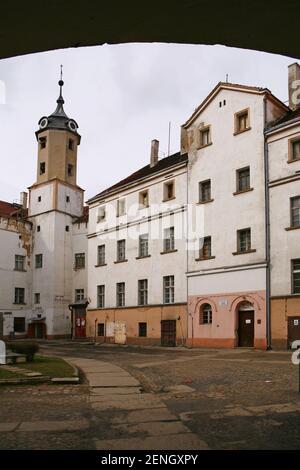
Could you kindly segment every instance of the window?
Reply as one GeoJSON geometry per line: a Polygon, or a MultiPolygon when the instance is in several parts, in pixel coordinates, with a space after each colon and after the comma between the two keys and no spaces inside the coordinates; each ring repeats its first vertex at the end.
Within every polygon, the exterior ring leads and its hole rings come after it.
{"type": "Polygon", "coordinates": [[[15,255],[15,270],[20,271],[24,271],[25,269],[25,256],[17,255],[15,255]]]}
{"type": "Polygon", "coordinates": [[[71,139],[69,139],[68,142],[68,146],[69,150],[74,150],[74,141],[71,139]]]}
{"type": "Polygon", "coordinates": [[[148,190],[146,190],[139,193],[139,205],[140,209],[145,208],[149,206],[149,199],[148,190]]]}
{"type": "Polygon", "coordinates": [[[100,336],[104,337],[105,335],[105,324],[103,323],[98,323],[98,336],[100,336]]]}
{"type": "Polygon", "coordinates": [[[117,283],[116,288],[116,297],[117,297],[116,301],[117,307],[120,307],[125,306],[125,283],[123,282],[119,283],[117,283]]]}
{"type": "Polygon", "coordinates": [[[126,214],[125,202],[126,202],[124,198],[123,199],[119,199],[117,202],[117,215],[118,217],[126,214]]]}
{"type": "Polygon", "coordinates": [[[24,333],[25,331],[25,317],[15,317],[14,320],[14,332],[19,333],[24,333]]]}
{"type": "Polygon", "coordinates": [[[97,287],[97,307],[100,308],[104,308],[105,306],[105,285],[100,285],[98,286],[97,287]]]}
{"type": "Polygon", "coordinates": [[[290,139],[289,142],[289,161],[294,161],[300,159],[300,138],[298,137],[295,139],[290,139]]]}
{"type": "Polygon", "coordinates": [[[85,268],[85,253],[76,253],[75,256],[75,269],[81,269],[85,268]]]}
{"type": "Polygon", "coordinates": [[[210,305],[210,304],[205,303],[207,304],[202,305],[200,313],[200,324],[212,324],[212,309],[210,305]]]}
{"type": "Polygon", "coordinates": [[[41,196],[38,196],[38,202],[41,202],[41,196]]]}
{"type": "Polygon", "coordinates": [[[175,196],[175,185],[174,181],[169,181],[171,182],[164,183],[164,189],[163,200],[166,201],[174,198],[175,196]]]}
{"type": "Polygon", "coordinates": [[[199,255],[199,259],[207,259],[211,258],[211,237],[209,236],[207,237],[202,238],[204,239],[200,239],[200,246],[199,255]]]}
{"type": "Polygon", "coordinates": [[[75,301],[79,301],[84,299],[84,289],[75,289],[75,301]]]}
{"type": "Polygon", "coordinates": [[[70,201],[70,196],[66,196],[66,202],[69,203],[70,201]]]}
{"type": "Polygon", "coordinates": [[[99,245],[97,251],[97,263],[99,266],[104,265],[105,265],[105,245],[99,245]]]}
{"type": "Polygon", "coordinates": [[[174,303],[174,276],[166,276],[164,277],[163,278],[163,300],[165,304],[169,304],[174,303]]]}
{"type": "Polygon", "coordinates": [[[17,304],[24,304],[25,302],[25,290],[26,289],[17,287],[15,288],[15,292],[14,303],[17,304]]]}
{"type": "Polygon", "coordinates": [[[250,189],[250,167],[248,167],[241,169],[237,170],[236,175],[236,191],[238,192],[242,192],[250,189]]]}
{"type": "Polygon", "coordinates": [[[235,114],[235,133],[243,132],[244,131],[248,129],[250,129],[249,124],[249,112],[248,110],[244,110],[235,114]]]}
{"type": "Polygon", "coordinates": [[[147,257],[148,255],[148,234],[144,234],[139,236],[139,257],[147,257]]]}
{"type": "Polygon", "coordinates": [[[126,241],[124,240],[119,240],[117,243],[117,261],[125,261],[126,249],[126,241]]]}
{"type": "Polygon", "coordinates": [[[45,162],[41,162],[40,165],[40,175],[45,174],[46,168],[46,164],[45,162]]]}
{"type": "Polygon", "coordinates": [[[68,232],[69,232],[69,228],[68,224],[65,228],[65,231],[68,232]]]}
{"type": "Polygon", "coordinates": [[[73,166],[72,164],[68,164],[68,175],[69,177],[73,176],[73,166]]]}
{"type": "Polygon", "coordinates": [[[145,322],[139,322],[139,337],[147,337],[147,323],[145,322]]]}
{"type": "Polygon", "coordinates": [[[47,140],[46,137],[40,137],[39,140],[40,145],[40,149],[42,149],[46,148],[46,144],[47,140]]]}
{"type": "Polygon", "coordinates": [[[34,296],[34,303],[36,304],[40,304],[40,293],[35,293],[34,296]]]}
{"type": "Polygon", "coordinates": [[[41,230],[41,229],[40,225],[37,225],[37,232],[40,232],[41,230]]]}
{"type": "Polygon", "coordinates": [[[39,254],[35,255],[35,268],[42,268],[43,266],[43,254],[39,254]]]}
{"type": "Polygon", "coordinates": [[[175,227],[169,227],[171,228],[166,228],[164,231],[164,252],[168,252],[174,250],[175,248],[174,228],[175,227]]]}
{"type": "Polygon", "coordinates": [[[300,196],[298,196],[290,199],[291,209],[291,227],[299,227],[300,225],[300,196]]]}
{"type": "Polygon", "coordinates": [[[202,203],[211,201],[211,180],[206,180],[199,183],[199,202],[201,202],[202,203]]]}
{"type": "Polygon", "coordinates": [[[101,206],[103,207],[98,208],[97,217],[97,223],[101,222],[101,221],[105,220],[106,215],[105,206],[101,206]]]}
{"type": "Polygon", "coordinates": [[[300,294],[300,259],[294,259],[296,260],[292,260],[292,294],[300,294]]]}
{"type": "Polygon", "coordinates": [[[241,230],[239,230],[237,232],[237,250],[239,253],[243,252],[247,252],[251,250],[251,229],[249,228],[241,230]]]}
{"type": "Polygon", "coordinates": [[[200,130],[200,147],[203,147],[208,145],[211,143],[210,134],[210,128],[209,126],[200,130]]]}
{"type": "Polygon", "coordinates": [[[142,279],[144,280],[138,280],[138,304],[141,305],[147,305],[148,303],[148,280],[146,279],[142,279]]]}

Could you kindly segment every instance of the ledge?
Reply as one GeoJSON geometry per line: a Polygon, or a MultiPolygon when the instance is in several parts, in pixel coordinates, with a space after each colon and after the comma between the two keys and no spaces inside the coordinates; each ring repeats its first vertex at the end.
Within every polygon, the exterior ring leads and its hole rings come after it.
{"type": "Polygon", "coordinates": [[[137,260],[151,257],[151,255],[150,254],[143,256],[139,256],[134,259],[138,259],[137,260]]]}
{"type": "Polygon", "coordinates": [[[176,199],[176,198],[174,195],[173,197],[164,199],[162,199],[162,202],[166,202],[176,199]]]}
{"type": "Polygon", "coordinates": [[[100,264],[94,265],[94,267],[98,267],[107,266],[107,263],[102,263],[104,264],[100,264]]]}
{"type": "Polygon", "coordinates": [[[250,189],[246,189],[241,191],[237,191],[232,194],[235,195],[233,196],[242,194],[253,191],[255,189],[253,188],[248,188],[250,189]]]}
{"type": "Polygon", "coordinates": [[[203,205],[204,204],[210,203],[214,201],[214,199],[208,199],[210,200],[200,201],[195,204],[203,205]]]}
{"type": "Polygon", "coordinates": [[[203,145],[198,146],[197,149],[198,150],[208,147],[213,144],[211,141],[210,143],[203,145]]]}
{"type": "Polygon", "coordinates": [[[123,259],[125,260],[120,260],[114,261],[114,265],[115,264],[123,263],[128,261],[128,259],[123,259]]]}
{"type": "Polygon", "coordinates": [[[215,259],[215,256],[209,256],[211,257],[206,257],[196,258],[195,261],[203,261],[208,260],[215,259]]]}
{"type": "Polygon", "coordinates": [[[300,225],[298,226],[291,226],[284,229],[287,231],[297,230],[300,229],[300,225]]]}
{"type": "Polygon", "coordinates": [[[237,135],[241,134],[247,131],[251,130],[251,127],[249,127],[243,130],[237,131],[236,130],[233,134],[234,136],[237,135]]]}
{"type": "Polygon", "coordinates": [[[240,251],[234,252],[231,254],[236,255],[240,255],[252,253],[256,252],[256,249],[252,249],[245,251],[240,251]]]}
{"type": "Polygon", "coordinates": [[[300,157],[296,157],[298,158],[292,159],[287,160],[287,162],[288,164],[293,163],[299,161],[300,161],[300,157]]]}
{"type": "Polygon", "coordinates": [[[23,269],[14,269],[15,272],[27,272],[27,270],[23,269]]]}
{"type": "Polygon", "coordinates": [[[175,249],[174,250],[162,251],[159,253],[162,255],[176,252],[179,250],[175,249]]]}

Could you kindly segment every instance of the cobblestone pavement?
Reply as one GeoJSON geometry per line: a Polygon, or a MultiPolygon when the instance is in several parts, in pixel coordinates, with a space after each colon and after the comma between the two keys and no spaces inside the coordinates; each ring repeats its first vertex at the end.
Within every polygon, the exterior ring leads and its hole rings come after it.
{"type": "Polygon", "coordinates": [[[298,391],[298,368],[291,363],[291,354],[287,352],[263,352],[247,350],[198,350],[101,346],[60,341],[41,344],[42,352],[46,354],[68,356],[86,371],[88,377],[94,387],[88,384],[61,386],[47,385],[7,387],[0,387],[0,448],[53,449],[158,448],[158,442],[164,449],[164,442],[175,449],[200,448],[223,449],[300,449],[300,395],[298,391]],[[97,384],[96,375],[92,380],[93,367],[89,369],[87,359],[91,359],[93,364],[102,362],[102,382],[97,384]],[[105,372],[103,363],[123,369],[105,372]],[[121,380],[111,389],[108,378],[121,380]],[[132,376],[142,385],[140,389],[132,376]],[[128,388],[126,380],[132,383],[128,388]]]}

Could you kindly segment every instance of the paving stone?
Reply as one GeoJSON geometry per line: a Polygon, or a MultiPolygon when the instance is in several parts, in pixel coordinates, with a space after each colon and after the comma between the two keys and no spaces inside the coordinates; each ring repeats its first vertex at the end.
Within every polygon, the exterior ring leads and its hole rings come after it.
{"type": "Polygon", "coordinates": [[[46,431],[50,432],[57,431],[74,431],[83,429],[87,429],[89,426],[89,422],[84,418],[79,420],[61,421],[42,421],[26,422],[22,422],[17,431],[35,432],[46,431]]]}
{"type": "MultiPolygon", "coordinates": [[[[116,387],[102,387],[104,388],[98,387],[94,387],[92,388],[91,389],[91,396],[95,395],[98,396],[107,396],[116,394],[116,387]]],[[[126,395],[141,394],[140,387],[136,387],[132,386],[133,387],[117,387],[117,394],[120,395],[126,395]]]]}
{"type": "Polygon", "coordinates": [[[125,435],[136,434],[144,434],[150,436],[154,436],[170,434],[185,433],[185,432],[189,433],[191,431],[179,421],[175,421],[165,422],[157,421],[155,422],[146,422],[134,424],[126,424],[114,425],[112,429],[117,429],[127,434],[125,435]]]}
{"type": "Polygon", "coordinates": [[[166,392],[186,393],[190,393],[195,391],[195,389],[186,385],[176,385],[172,386],[169,386],[164,388],[163,391],[166,392]]]}
{"type": "Polygon", "coordinates": [[[132,377],[129,373],[123,370],[117,371],[99,371],[98,369],[94,371],[86,371],[86,369],[84,369],[84,372],[86,376],[89,380],[90,377],[91,379],[96,375],[94,374],[98,374],[108,379],[111,377],[111,378],[126,377],[132,377]]]}
{"type": "Polygon", "coordinates": [[[104,374],[98,373],[100,374],[96,374],[88,375],[88,379],[91,387],[126,387],[135,386],[135,387],[139,385],[139,383],[136,379],[129,375],[127,376],[106,376],[106,374],[104,374]]]}
{"type": "Polygon", "coordinates": [[[170,412],[167,408],[154,408],[156,409],[151,409],[132,411],[122,416],[119,415],[114,417],[111,421],[113,424],[142,423],[154,421],[176,421],[177,417],[170,412]]]}
{"type": "Polygon", "coordinates": [[[129,438],[105,440],[95,440],[95,445],[97,450],[174,450],[208,450],[208,445],[195,434],[191,433],[183,433],[185,434],[180,434],[160,436],[152,436],[144,438],[129,438]]]}
{"type": "Polygon", "coordinates": [[[0,432],[5,432],[3,433],[14,431],[16,427],[17,427],[19,423],[13,422],[4,422],[0,423],[0,432]]]}
{"type": "Polygon", "coordinates": [[[92,407],[96,410],[118,409],[129,410],[147,409],[167,407],[157,398],[151,394],[141,394],[139,395],[124,395],[122,396],[116,395],[108,397],[91,397],[90,399],[92,407]]]}

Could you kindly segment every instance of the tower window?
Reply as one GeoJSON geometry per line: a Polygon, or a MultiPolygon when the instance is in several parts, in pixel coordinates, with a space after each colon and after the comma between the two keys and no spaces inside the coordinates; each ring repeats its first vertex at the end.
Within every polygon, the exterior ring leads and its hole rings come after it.
{"type": "Polygon", "coordinates": [[[74,150],[74,141],[71,139],[69,139],[68,142],[68,146],[69,150],[74,150]]]}
{"type": "Polygon", "coordinates": [[[69,203],[70,201],[70,196],[66,196],[66,202],[69,203]]]}
{"type": "Polygon", "coordinates": [[[69,232],[69,226],[68,225],[66,226],[65,227],[66,232],[69,232]]]}
{"type": "Polygon", "coordinates": [[[41,150],[42,149],[46,147],[46,143],[47,141],[46,137],[40,137],[39,141],[40,145],[41,150]]]}
{"type": "Polygon", "coordinates": [[[40,232],[41,230],[41,229],[40,225],[37,225],[37,232],[40,232]]]}
{"type": "Polygon", "coordinates": [[[41,202],[41,196],[38,196],[38,202],[41,202]]]}
{"type": "Polygon", "coordinates": [[[40,165],[40,175],[45,174],[46,168],[46,164],[45,162],[41,162],[40,165]]]}
{"type": "Polygon", "coordinates": [[[73,165],[72,164],[68,164],[68,176],[73,176],[73,165]]]}

